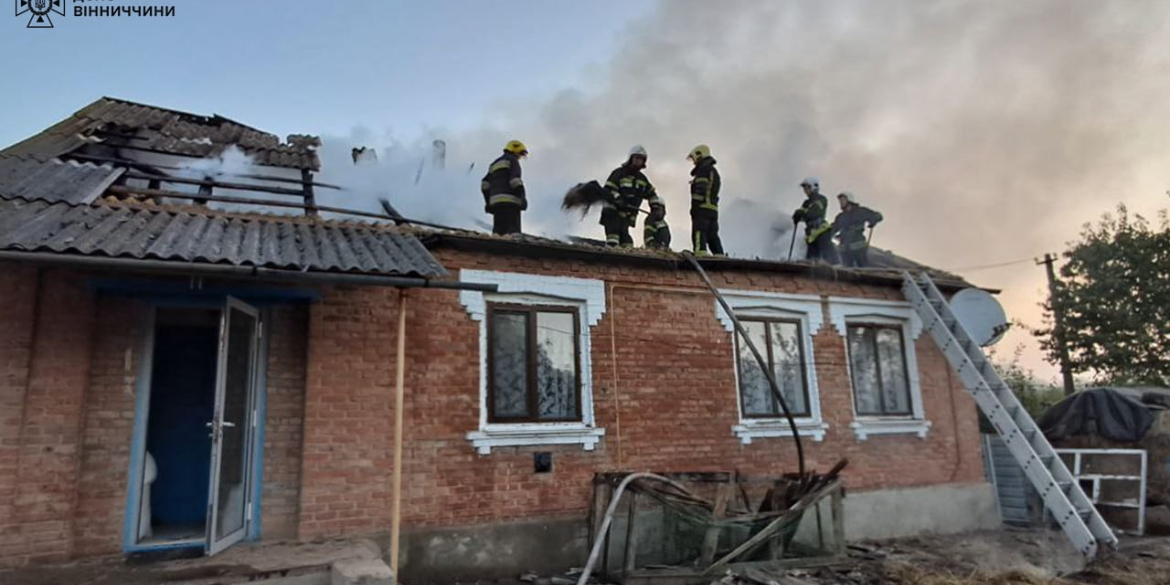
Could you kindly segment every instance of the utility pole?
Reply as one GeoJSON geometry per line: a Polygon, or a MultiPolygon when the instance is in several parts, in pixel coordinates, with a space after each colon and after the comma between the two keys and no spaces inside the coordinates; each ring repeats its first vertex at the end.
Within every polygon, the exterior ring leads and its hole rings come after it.
{"type": "Polygon", "coordinates": [[[1050,297],[1050,304],[1053,314],[1054,327],[1053,332],[1054,342],[1058,351],[1061,372],[1063,380],[1064,392],[1066,396],[1072,395],[1075,391],[1070,359],[1064,333],[1062,309],[1057,306],[1056,293],[1056,281],[1054,271],[1055,258],[1052,254],[1046,253],[1043,261],[1036,264],[1045,264],[1050,297]]]}

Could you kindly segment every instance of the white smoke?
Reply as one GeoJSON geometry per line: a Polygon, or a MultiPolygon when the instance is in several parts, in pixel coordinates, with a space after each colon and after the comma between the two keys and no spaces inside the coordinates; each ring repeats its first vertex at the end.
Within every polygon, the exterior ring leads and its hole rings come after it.
{"type": "Polygon", "coordinates": [[[238,176],[256,172],[254,168],[255,162],[254,158],[235,145],[231,145],[218,154],[210,157],[188,161],[181,162],[177,165],[179,169],[175,174],[184,178],[197,179],[208,178],[219,181],[238,182],[238,176]]]}
{"type": "MultiPolygon", "coordinates": [[[[317,181],[342,187],[342,191],[318,189],[318,201],[325,205],[381,213],[379,199],[386,198],[398,212],[407,218],[471,230],[490,230],[491,217],[485,213],[480,183],[490,163],[501,154],[506,139],[498,140],[495,149],[474,138],[444,139],[430,133],[407,142],[390,135],[375,139],[371,130],[359,128],[346,137],[323,136],[320,150],[321,170],[316,177],[317,181]],[[356,147],[373,148],[374,155],[368,151],[354,164],[352,150],[356,147]]],[[[540,168],[539,159],[522,161],[530,206],[524,217],[524,232],[561,239],[573,232],[576,216],[569,217],[559,211],[560,198],[574,182],[550,181],[539,174],[530,174],[529,168],[540,168]]]]}
{"type": "MultiPolygon", "coordinates": [[[[832,2],[669,0],[644,19],[631,24],[615,58],[580,85],[543,99],[521,98],[492,108],[492,126],[406,141],[388,163],[397,170],[368,177],[363,189],[387,194],[405,214],[470,225],[483,216],[477,180],[508,138],[523,139],[533,153],[524,167],[531,202],[524,230],[600,234],[595,215],[580,223],[558,210],[563,190],[579,181],[604,178],[633,144],[644,144],[650,153],[648,175],[668,201],[668,216],[678,249],[688,242],[686,151],[698,143],[710,144],[724,180],[722,229],[729,253],[743,256],[786,257],[790,232],[771,237],[803,199],[797,184],[804,175],[818,176],[826,196],[848,189],[886,217],[873,242],[924,263],[950,269],[1016,259],[1058,250],[1081,226],[1121,200],[1146,214],[1164,201],[1166,155],[1170,141],[1170,3],[1117,0],[1033,0],[1029,2],[858,0],[832,2]],[[474,173],[412,184],[416,165],[436,136],[448,141],[447,173],[475,161],[474,173]]],[[[1010,312],[1036,325],[1044,273],[1028,264],[994,274],[1010,312]]],[[[348,148],[366,143],[355,136],[337,145],[339,162],[326,161],[324,174],[353,167],[348,148]]],[[[364,194],[353,201],[372,209],[373,197],[364,194]]]]}

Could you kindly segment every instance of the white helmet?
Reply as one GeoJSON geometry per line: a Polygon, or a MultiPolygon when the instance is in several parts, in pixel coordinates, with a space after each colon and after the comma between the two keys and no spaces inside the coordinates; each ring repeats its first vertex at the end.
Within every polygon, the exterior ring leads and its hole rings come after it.
{"type": "Polygon", "coordinates": [[[859,205],[856,196],[850,191],[843,191],[837,195],[838,197],[845,196],[846,201],[854,205],[859,205]]]}
{"type": "Polygon", "coordinates": [[[628,156],[631,157],[637,155],[648,157],[647,153],[644,147],[640,145],[634,145],[630,150],[628,156]]]}
{"type": "Polygon", "coordinates": [[[819,189],[819,180],[815,177],[805,177],[800,184],[800,186],[808,186],[814,188],[819,189]]]}

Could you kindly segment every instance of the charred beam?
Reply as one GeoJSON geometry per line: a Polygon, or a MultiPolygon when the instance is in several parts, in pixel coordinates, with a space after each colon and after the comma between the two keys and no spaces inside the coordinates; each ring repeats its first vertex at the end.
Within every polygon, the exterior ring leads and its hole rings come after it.
{"type": "Polygon", "coordinates": [[[214,179],[194,179],[164,175],[155,175],[131,171],[124,174],[127,178],[195,185],[208,188],[216,188],[251,191],[293,196],[302,196],[304,191],[263,185],[219,181],[214,179]]]}
{"type": "Polygon", "coordinates": [[[313,177],[312,173],[309,169],[301,168],[301,174],[303,187],[302,191],[304,204],[306,205],[306,215],[317,215],[315,196],[312,185],[312,181],[313,177]]]}
{"type": "MultiPolygon", "coordinates": [[[[172,165],[149,164],[131,159],[93,155],[75,152],[62,155],[64,157],[74,158],[87,161],[117,163],[124,164],[128,166],[141,167],[139,171],[148,168],[166,170],[185,170],[184,167],[172,165]]],[[[301,185],[304,182],[300,179],[259,174],[233,174],[229,176],[301,185]]],[[[312,186],[338,190],[345,190],[343,186],[313,181],[312,186]]]]}

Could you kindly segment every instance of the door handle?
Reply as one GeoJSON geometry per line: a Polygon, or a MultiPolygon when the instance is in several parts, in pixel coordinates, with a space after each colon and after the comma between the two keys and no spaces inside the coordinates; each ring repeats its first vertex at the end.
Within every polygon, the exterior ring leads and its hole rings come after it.
{"type": "Polygon", "coordinates": [[[233,429],[236,425],[235,423],[224,421],[222,424],[223,427],[233,427],[233,429]]]}

